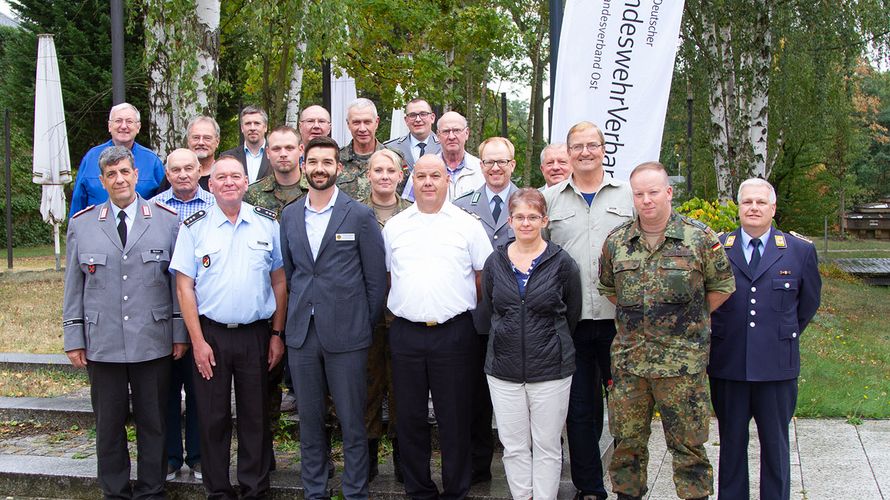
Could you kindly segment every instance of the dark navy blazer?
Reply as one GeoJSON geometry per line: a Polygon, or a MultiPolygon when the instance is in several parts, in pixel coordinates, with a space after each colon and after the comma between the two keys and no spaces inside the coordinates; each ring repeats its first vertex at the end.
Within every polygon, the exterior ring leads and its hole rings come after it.
{"type": "Polygon", "coordinates": [[[712,327],[712,339],[708,374],[713,377],[741,381],[777,381],[797,378],[800,370],[799,342],[802,333],[816,312],[820,304],[821,284],[815,247],[812,243],[772,228],[757,270],[752,276],[745,258],[740,229],[720,237],[730,261],[736,281],[736,290],[726,302],[711,315],[712,327]]]}

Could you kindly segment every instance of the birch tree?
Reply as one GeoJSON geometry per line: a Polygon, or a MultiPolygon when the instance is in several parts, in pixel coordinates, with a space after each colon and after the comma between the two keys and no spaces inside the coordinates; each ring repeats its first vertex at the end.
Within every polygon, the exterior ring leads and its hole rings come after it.
{"type": "Polygon", "coordinates": [[[186,127],[190,119],[199,114],[215,116],[217,103],[220,14],[220,0],[145,0],[144,7],[145,42],[149,81],[150,142],[155,152],[163,158],[170,151],[185,144],[186,127]]]}

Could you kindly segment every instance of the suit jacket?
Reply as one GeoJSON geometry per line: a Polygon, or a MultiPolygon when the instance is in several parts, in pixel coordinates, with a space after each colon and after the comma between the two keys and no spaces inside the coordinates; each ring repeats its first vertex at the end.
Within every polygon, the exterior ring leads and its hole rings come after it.
{"type": "Polygon", "coordinates": [[[138,196],[137,214],[128,235],[126,248],[122,248],[110,201],[77,214],[70,220],[67,235],[67,251],[63,314],[64,350],[86,349],[86,359],[93,361],[124,363],[147,361],[171,355],[173,342],[182,343],[188,342],[175,291],[175,281],[168,269],[179,227],[179,218],[173,210],[159,203],[150,203],[138,196]]]}
{"type": "MultiPolygon", "coordinates": [[[[412,171],[415,163],[410,138],[410,134],[384,142],[384,146],[400,153],[405,161],[410,171],[412,171]]],[[[436,134],[431,133],[426,140],[426,145],[424,150],[424,154],[435,154],[441,152],[441,146],[436,134]]]]}
{"type": "Polygon", "coordinates": [[[322,347],[329,352],[346,352],[364,349],[370,346],[372,329],[382,315],[387,285],[387,275],[382,234],[372,209],[354,200],[339,190],[325,234],[321,241],[317,258],[313,260],[305,224],[305,207],[309,197],[305,196],[285,207],[281,216],[281,244],[285,270],[290,287],[286,333],[288,347],[300,348],[306,339],[310,318],[314,314],[315,327],[322,347]]]}
{"type": "Polygon", "coordinates": [[[788,380],[798,377],[800,369],[799,338],[819,307],[821,292],[821,279],[819,274],[815,247],[812,243],[772,228],[757,269],[752,275],[745,258],[740,229],[720,237],[730,261],[736,281],[736,290],[726,302],[711,315],[712,339],[708,373],[713,377],[743,381],[769,381],[788,380]]]}
{"type": "MultiPolygon", "coordinates": [[[[233,156],[240,161],[245,170],[245,174],[247,174],[247,170],[246,155],[244,149],[244,144],[243,142],[234,148],[224,152],[219,156],[228,155],[233,156]]],[[[261,164],[256,179],[252,182],[256,182],[265,177],[271,174],[270,162],[267,154],[263,153],[261,160],[261,164]]]]}
{"type": "Polygon", "coordinates": [[[493,218],[485,185],[453,201],[453,204],[474,215],[480,220],[488,236],[493,247],[501,246],[514,237],[513,229],[507,222],[509,214],[507,203],[510,195],[519,188],[511,182],[503,200],[501,213],[497,222],[493,218]]]}

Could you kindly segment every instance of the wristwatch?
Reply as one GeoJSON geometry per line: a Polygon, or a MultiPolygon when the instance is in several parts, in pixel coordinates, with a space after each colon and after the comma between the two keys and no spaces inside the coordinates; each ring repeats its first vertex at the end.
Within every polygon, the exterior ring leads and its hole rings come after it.
{"type": "Polygon", "coordinates": [[[272,329],[271,331],[271,335],[284,339],[284,331],[280,330],[276,330],[272,329]]]}

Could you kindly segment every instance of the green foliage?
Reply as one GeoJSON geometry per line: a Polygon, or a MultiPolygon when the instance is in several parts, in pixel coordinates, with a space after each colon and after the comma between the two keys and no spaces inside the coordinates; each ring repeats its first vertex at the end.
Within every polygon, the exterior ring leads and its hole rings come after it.
{"type": "Polygon", "coordinates": [[[707,224],[711,229],[717,232],[728,232],[734,230],[739,226],[738,217],[738,207],[733,201],[729,201],[723,204],[718,201],[710,201],[696,197],[689,200],[684,203],[677,208],[677,212],[707,224]]]}
{"type": "MultiPolygon", "coordinates": [[[[39,211],[41,200],[41,187],[32,183],[32,158],[29,153],[23,153],[29,149],[28,139],[19,131],[19,127],[14,127],[11,142],[13,154],[11,166],[12,173],[11,180],[13,231],[13,247],[40,245],[53,242],[52,226],[43,221],[39,211]]],[[[0,234],[5,246],[6,234],[5,159],[1,163],[3,172],[3,183],[0,188],[0,234]]],[[[65,228],[64,224],[60,230],[64,236],[65,228]]],[[[0,114],[0,122],[2,122],[2,114],[0,114]]]]}

